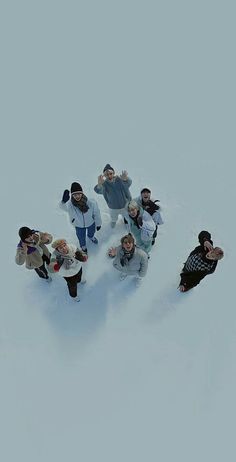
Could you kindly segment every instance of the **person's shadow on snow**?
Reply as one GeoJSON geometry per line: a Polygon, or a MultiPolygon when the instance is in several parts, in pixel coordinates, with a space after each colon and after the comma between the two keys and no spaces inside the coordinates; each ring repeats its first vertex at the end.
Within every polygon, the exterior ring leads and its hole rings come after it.
{"type": "Polygon", "coordinates": [[[119,282],[119,274],[112,266],[107,266],[107,270],[90,282],[89,274],[87,284],[78,284],[78,292],[80,296],[80,302],[76,302],[70,298],[65,281],[60,277],[55,277],[49,285],[43,280],[36,279],[28,286],[28,297],[33,309],[39,309],[49,324],[50,327],[56,335],[59,342],[75,344],[80,348],[91,342],[91,337],[98,334],[100,329],[104,326],[107,316],[107,312],[109,308],[117,310],[122,309],[123,303],[132,294],[135,289],[134,284],[127,284],[127,281],[119,282]]]}
{"type": "Polygon", "coordinates": [[[186,299],[191,295],[191,291],[186,293],[182,293],[178,290],[177,285],[166,288],[151,302],[149,311],[147,312],[146,321],[151,323],[160,322],[175,312],[179,303],[186,299]]]}

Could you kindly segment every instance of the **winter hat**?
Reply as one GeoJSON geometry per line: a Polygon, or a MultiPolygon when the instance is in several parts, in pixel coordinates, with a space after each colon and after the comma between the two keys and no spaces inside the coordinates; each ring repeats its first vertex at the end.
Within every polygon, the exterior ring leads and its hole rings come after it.
{"type": "Polygon", "coordinates": [[[110,170],[114,172],[114,169],[112,168],[110,164],[106,164],[106,165],[103,170],[103,173],[105,173],[105,171],[110,170]]]}
{"type": "Polygon", "coordinates": [[[33,231],[28,227],[24,226],[19,229],[19,235],[22,241],[26,241],[24,240],[26,239],[33,234],[33,231]]]}
{"type": "Polygon", "coordinates": [[[51,245],[52,245],[52,248],[56,249],[61,245],[67,243],[67,241],[65,239],[61,238],[62,239],[58,239],[54,241],[51,245]]]}
{"type": "Polygon", "coordinates": [[[83,191],[82,187],[79,183],[75,182],[74,181],[71,185],[71,194],[76,193],[82,193],[83,191]]]}
{"type": "Polygon", "coordinates": [[[135,243],[133,235],[130,233],[126,235],[121,238],[121,245],[123,246],[124,241],[127,240],[128,242],[132,242],[133,244],[135,243]]]}
{"type": "Polygon", "coordinates": [[[141,194],[145,192],[147,192],[151,194],[151,190],[148,188],[146,187],[141,190],[141,194]]]}

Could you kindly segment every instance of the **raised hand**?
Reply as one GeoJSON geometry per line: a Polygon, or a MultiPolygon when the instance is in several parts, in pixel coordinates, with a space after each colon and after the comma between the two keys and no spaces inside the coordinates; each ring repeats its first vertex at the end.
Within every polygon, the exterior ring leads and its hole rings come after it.
{"type": "Polygon", "coordinates": [[[108,252],[108,256],[112,258],[114,258],[116,255],[117,251],[115,247],[110,247],[112,248],[109,248],[108,252]]]}
{"type": "Polygon", "coordinates": [[[213,250],[213,245],[208,241],[205,241],[204,244],[205,251],[206,250],[210,251],[213,250]]]}
{"type": "Polygon", "coordinates": [[[68,189],[67,189],[65,190],[64,190],[62,198],[62,202],[64,203],[68,202],[70,198],[70,194],[68,189]]]}
{"type": "Polygon", "coordinates": [[[125,170],[123,170],[120,176],[121,179],[125,181],[127,181],[128,177],[128,172],[125,170]]]}
{"type": "Polygon", "coordinates": [[[27,249],[28,247],[26,243],[21,241],[21,247],[25,253],[27,253],[27,249]]]}
{"type": "Polygon", "coordinates": [[[103,175],[102,174],[98,176],[98,185],[101,186],[104,182],[105,180],[103,175]]]}

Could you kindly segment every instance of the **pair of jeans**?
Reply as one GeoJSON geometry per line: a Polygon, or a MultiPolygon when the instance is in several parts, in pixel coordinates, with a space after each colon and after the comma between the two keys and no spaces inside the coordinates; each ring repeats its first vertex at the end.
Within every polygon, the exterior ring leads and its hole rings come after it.
{"type": "Polygon", "coordinates": [[[95,233],[95,221],[93,224],[86,228],[84,228],[76,227],[76,234],[80,244],[80,247],[86,247],[86,229],[88,238],[92,239],[95,233]]]}
{"type": "Polygon", "coordinates": [[[77,274],[73,276],[69,277],[64,277],[65,281],[66,280],[70,296],[73,298],[75,298],[77,295],[77,285],[80,281],[81,283],[82,273],[82,267],[77,274]]]}

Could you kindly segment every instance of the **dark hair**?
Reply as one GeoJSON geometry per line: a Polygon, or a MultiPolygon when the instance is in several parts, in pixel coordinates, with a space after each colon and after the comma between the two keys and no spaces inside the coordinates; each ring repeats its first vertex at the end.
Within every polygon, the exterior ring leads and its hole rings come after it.
{"type": "Polygon", "coordinates": [[[24,226],[19,229],[19,232],[18,232],[21,239],[23,241],[33,234],[34,230],[32,230],[28,227],[24,226]]]}
{"type": "Polygon", "coordinates": [[[133,244],[135,243],[133,235],[130,233],[128,233],[128,234],[122,237],[121,240],[121,245],[123,246],[124,241],[127,240],[128,242],[132,242],[133,244]]]}

